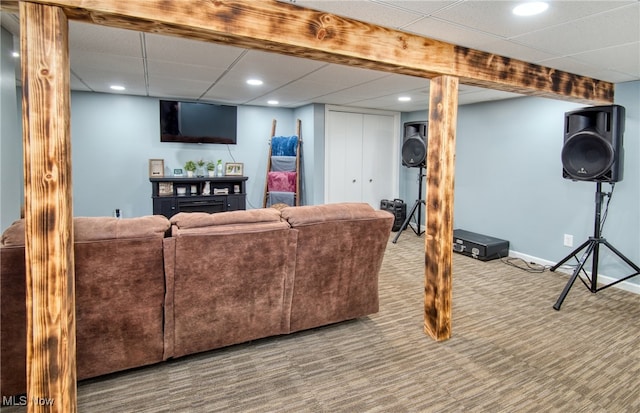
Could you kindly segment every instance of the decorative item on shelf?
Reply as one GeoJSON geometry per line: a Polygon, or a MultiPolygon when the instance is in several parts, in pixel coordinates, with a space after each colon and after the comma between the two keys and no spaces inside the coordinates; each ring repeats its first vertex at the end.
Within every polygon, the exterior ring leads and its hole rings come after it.
{"type": "Polygon", "coordinates": [[[228,176],[243,176],[243,163],[226,163],[225,166],[225,175],[228,176]]]}
{"type": "Polygon", "coordinates": [[[185,163],[184,168],[187,172],[187,176],[192,178],[196,169],[196,163],[193,161],[190,160],[185,163]]]}
{"type": "Polygon", "coordinates": [[[236,185],[238,184],[234,185],[234,193],[236,194],[240,193],[240,185],[236,185]]]}
{"type": "Polygon", "coordinates": [[[173,172],[173,176],[176,177],[182,177],[183,175],[183,170],[181,169],[174,169],[173,172]]]}
{"type": "Polygon", "coordinates": [[[223,176],[223,172],[222,161],[219,159],[217,162],[217,175],[218,177],[222,177],[223,176]]]}
{"type": "Polygon", "coordinates": [[[205,176],[204,169],[206,162],[202,159],[201,159],[197,161],[197,176],[202,177],[204,177],[205,176]]]}
{"type": "Polygon", "coordinates": [[[149,177],[164,177],[164,160],[162,159],[149,159],[149,177]]]}
{"type": "Polygon", "coordinates": [[[190,193],[191,195],[195,195],[199,194],[197,192],[197,185],[191,185],[190,189],[190,193]]]}
{"type": "Polygon", "coordinates": [[[227,188],[214,188],[214,195],[228,195],[229,193],[229,189],[227,188]]]}
{"type": "Polygon", "coordinates": [[[209,195],[211,194],[210,185],[210,181],[206,181],[202,191],[202,195],[209,195]]]}
{"type": "Polygon", "coordinates": [[[182,186],[178,186],[180,187],[177,187],[177,195],[180,196],[185,196],[186,194],[186,187],[182,186]]]}
{"type": "Polygon", "coordinates": [[[209,178],[210,177],[215,177],[216,164],[212,161],[208,161],[210,162],[207,162],[206,166],[209,178]]]}
{"type": "Polygon", "coordinates": [[[159,182],[158,185],[158,195],[161,196],[169,196],[173,195],[173,183],[171,182],[159,182]]]}

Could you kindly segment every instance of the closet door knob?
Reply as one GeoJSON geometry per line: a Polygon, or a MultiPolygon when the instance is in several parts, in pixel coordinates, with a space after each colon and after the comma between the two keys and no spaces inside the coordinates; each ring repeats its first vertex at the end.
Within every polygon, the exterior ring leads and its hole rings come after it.
{"type": "Polygon", "coordinates": [[[356,181],[356,179],[352,179],[354,180],[351,182],[355,183],[356,181]]]}

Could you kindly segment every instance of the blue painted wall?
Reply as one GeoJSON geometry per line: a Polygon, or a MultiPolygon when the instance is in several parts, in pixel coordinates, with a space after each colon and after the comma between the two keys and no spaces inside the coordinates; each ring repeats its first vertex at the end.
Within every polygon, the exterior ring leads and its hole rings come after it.
{"type": "MultiPolygon", "coordinates": [[[[456,154],[454,227],[509,240],[511,250],[541,262],[556,263],[574,250],[563,245],[564,233],[573,235],[575,248],[594,234],[596,184],[591,182],[576,182],[562,178],[562,164],[560,156],[564,141],[564,113],[585,105],[534,97],[514,99],[460,106],[458,114],[456,154]]],[[[640,82],[629,82],[616,85],[615,102],[626,107],[626,130],[624,136],[625,161],[624,179],[616,184],[602,235],[632,261],[640,266],[640,140],[640,82]]],[[[633,272],[630,268],[605,248],[601,248],[600,273],[613,278],[620,278],[633,272]]],[[[417,197],[417,168],[402,168],[400,176],[401,196],[410,207],[417,197]]],[[[402,122],[426,120],[428,115],[423,112],[404,113],[402,122]]],[[[628,282],[640,285],[640,277],[633,277],[628,282]]],[[[610,191],[610,184],[603,184],[603,191],[610,191]]]]}

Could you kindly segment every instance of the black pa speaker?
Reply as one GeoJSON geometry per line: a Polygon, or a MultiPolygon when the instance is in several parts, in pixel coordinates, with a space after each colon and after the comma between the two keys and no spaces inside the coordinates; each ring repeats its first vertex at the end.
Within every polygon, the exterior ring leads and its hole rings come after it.
{"type": "Polygon", "coordinates": [[[602,182],[617,182],[623,179],[623,136],[625,124],[625,108],[619,105],[589,107],[565,113],[564,145],[561,156],[563,167],[563,178],[573,180],[602,182]]]}
{"type": "Polygon", "coordinates": [[[421,121],[419,122],[408,122],[404,124],[404,133],[402,149],[401,153],[402,157],[402,165],[409,167],[426,167],[426,156],[427,148],[426,144],[427,130],[427,121],[421,121]]]}

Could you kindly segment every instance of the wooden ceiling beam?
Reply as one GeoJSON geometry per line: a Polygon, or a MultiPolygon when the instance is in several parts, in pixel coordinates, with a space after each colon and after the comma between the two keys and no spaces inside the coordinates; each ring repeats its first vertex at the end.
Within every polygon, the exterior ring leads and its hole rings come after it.
{"type": "MultiPolygon", "coordinates": [[[[387,72],[429,78],[446,75],[458,77],[460,83],[527,95],[539,96],[588,104],[613,104],[614,87],[611,83],[444,42],[282,2],[245,0],[231,1],[193,0],[188,2],[157,0],[68,0],[46,1],[32,0],[32,2],[58,6],[62,8],[70,19],[125,29],[168,35],[272,52],[299,57],[387,72]]],[[[14,1],[3,1],[3,8],[10,9],[14,1]]]]}

